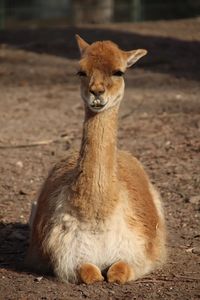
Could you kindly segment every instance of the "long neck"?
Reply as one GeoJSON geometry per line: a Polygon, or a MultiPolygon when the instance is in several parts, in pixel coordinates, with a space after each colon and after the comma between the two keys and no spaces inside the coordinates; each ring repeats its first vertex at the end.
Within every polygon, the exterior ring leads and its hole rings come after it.
{"type": "Polygon", "coordinates": [[[118,107],[115,107],[104,112],[97,114],[92,113],[86,108],[85,120],[83,130],[83,135],[78,164],[78,173],[79,175],[76,182],[76,185],[79,191],[81,203],[78,204],[82,206],[93,213],[103,209],[105,211],[107,208],[112,206],[112,199],[116,189],[116,167],[117,145],[116,147],[117,139],[117,123],[118,107]]]}

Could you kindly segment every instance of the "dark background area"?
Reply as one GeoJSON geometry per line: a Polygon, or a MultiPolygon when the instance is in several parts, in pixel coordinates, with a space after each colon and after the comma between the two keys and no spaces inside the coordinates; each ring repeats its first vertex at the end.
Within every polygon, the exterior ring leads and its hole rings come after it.
{"type": "Polygon", "coordinates": [[[152,20],[164,20],[185,18],[198,17],[200,14],[200,0],[170,0],[166,1],[160,0],[86,0],[28,0],[0,0],[0,22],[1,28],[6,28],[16,26],[46,26],[60,24],[93,23],[129,22],[134,22],[152,20]]]}

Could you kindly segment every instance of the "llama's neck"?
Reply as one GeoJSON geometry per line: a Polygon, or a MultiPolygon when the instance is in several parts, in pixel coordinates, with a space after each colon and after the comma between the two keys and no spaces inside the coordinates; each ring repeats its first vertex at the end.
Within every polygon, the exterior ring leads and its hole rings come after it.
{"type": "Polygon", "coordinates": [[[117,124],[118,106],[98,114],[95,114],[86,109],[86,112],[83,130],[83,135],[78,165],[78,171],[79,175],[77,179],[76,185],[79,191],[81,203],[78,203],[92,213],[98,213],[101,209],[109,211],[107,206],[111,207],[112,203],[113,193],[115,194],[116,186],[116,164],[117,148],[116,144],[117,140],[117,124]]]}

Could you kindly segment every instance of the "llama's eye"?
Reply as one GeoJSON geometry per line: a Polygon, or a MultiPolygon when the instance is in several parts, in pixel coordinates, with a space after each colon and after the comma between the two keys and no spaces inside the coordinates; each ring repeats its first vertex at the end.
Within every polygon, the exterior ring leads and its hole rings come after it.
{"type": "Polygon", "coordinates": [[[78,71],[77,74],[78,76],[82,77],[86,77],[87,76],[86,72],[82,71],[78,71]]]}
{"type": "Polygon", "coordinates": [[[124,75],[124,72],[123,72],[119,70],[115,71],[114,71],[112,75],[115,76],[120,77],[124,75]]]}

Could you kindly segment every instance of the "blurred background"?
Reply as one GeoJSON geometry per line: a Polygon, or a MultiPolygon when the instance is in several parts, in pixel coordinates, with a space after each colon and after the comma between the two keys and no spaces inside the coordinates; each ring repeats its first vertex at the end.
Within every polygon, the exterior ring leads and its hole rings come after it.
{"type": "Polygon", "coordinates": [[[19,26],[44,26],[56,24],[96,23],[125,22],[134,22],[150,20],[163,20],[186,18],[197,17],[200,13],[200,0],[170,0],[166,1],[160,0],[84,0],[0,0],[0,24],[1,28],[7,28],[19,26]]]}

